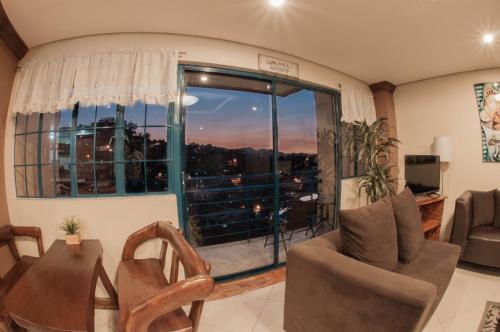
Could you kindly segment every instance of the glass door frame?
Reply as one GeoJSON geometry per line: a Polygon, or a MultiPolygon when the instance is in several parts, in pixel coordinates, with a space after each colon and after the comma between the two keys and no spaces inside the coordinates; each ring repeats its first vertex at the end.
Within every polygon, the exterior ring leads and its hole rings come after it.
{"type": "Polygon", "coordinates": [[[331,95],[335,122],[334,148],[335,166],[335,189],[334,220],[333,229],[338,228],[338,214],[340,209],[342,176],[341,147],[340,140],[341,118],[341,95],[339,91],[287,79],[254,72],[215,67],[181,64],[178,68],[178,89],[177,100],[174,105],[171,142],[173,160],[172,167],[172,186],[177,198],[177,203],[179,226],[183,231],[185,236],[189,241],[188,220],[186,207],[185,184],[184,178],[185,170],[185,122],[186,114],[182,102],[186,86],[185,75],[186,71],[221,74],[267,81],[272,83],[272,126],[273,156],[273,176],[274,182],[273,223],[274,227],[273,240],[274,263],[266,266],[215,278],[219,281],[257,273],[287,264],[279,262],[279,236],[280,183],[279,174],[279,156],[278,141],[279,135],[276,87],[278,83],[285,84],[308,90],[323,92],[331,95]]]}

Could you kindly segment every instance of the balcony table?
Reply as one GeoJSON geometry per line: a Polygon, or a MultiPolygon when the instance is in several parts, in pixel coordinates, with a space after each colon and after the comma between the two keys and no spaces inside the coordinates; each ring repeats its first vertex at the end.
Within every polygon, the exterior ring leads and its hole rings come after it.
{"type": "Polygon", "coordinates": [[[8,312],[18,325],[32,331],[94,331],[94,308],[117,309],[117,295],[102,265],[102,256],[103,250],[99,240],[83,240],[80,245],[68,245],[62,240],[56,240],[50,248],[19,280],[6,297],[5,304],[8,312]],[[109,299],[95,298],[95,293],[97,278],[100,278],[110,297],[109,299]]]}

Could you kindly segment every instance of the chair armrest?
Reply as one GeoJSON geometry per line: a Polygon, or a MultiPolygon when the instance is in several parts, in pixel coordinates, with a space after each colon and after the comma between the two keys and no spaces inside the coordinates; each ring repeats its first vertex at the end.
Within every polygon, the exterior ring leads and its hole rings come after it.
{"type": "Polygon", "coordinates": [[[471,191],[466,191],[456,200],[455,207],[455,211],[454,215],[452,231],[451,235],[450,242],[460,245],[462,249],[462,256],[464,251],[472,224],[472,195],[471,191]]]}
{"type": "Polygon", "coordinates": [[[12,226],[12,232],[14,236],[18,236],[29,237],[33,238],[37,240],[37,245],[40,258],[44,253],[44,250],[42,234],[41,229],[37,227],[19,226],[12,226]]]}
{"type": "Polygon", "coordinates": [[[127,311],[123,327],[123,331],[130,332],[145,332],[153,321],[162,316],[182,306],[208,297],[214,288],[214,280],[208,275],[199,275],[194,277],[183,280],[168,286],[159,293],[154,295],[140,303],[132,307],[127,311]]]}
{"type": "Polygon", "coordinates": [[[290,332],[310,330],[319,332],[336,330],[341,331],[417,331],[423,325],[436,298],[437,288],[430,283],[371,266],[348,257],[334,250],[318,246],[299,245],[289,250],[285,302],[285,331],[290,332]]]}

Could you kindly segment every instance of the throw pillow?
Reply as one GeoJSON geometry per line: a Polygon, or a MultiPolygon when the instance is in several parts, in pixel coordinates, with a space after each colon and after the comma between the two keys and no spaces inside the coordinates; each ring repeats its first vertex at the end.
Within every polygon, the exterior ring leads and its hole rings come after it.
{"type": "Polygon", "coordinates": [[[415,197],[409,188],[407,186],[401,193],[391,198],[395,217],[397,230],[398,248],[399,259],[404,263],[408,263],[412,261],[424,243],[424,235],[422,225],[420,210],[416,203],[415,197]]]}
{"type": "Polygon", "coordinates": [[[472,199],[473,221],[473,227],[484,225],[490,225],[493,223],[494,215],[494,208],[495,204],[494,197],[494,190],[485,192],[481,191],[472,191],[472,199]]]}
{"type": "Polygon", "coordinates": [[[340,213],[341,236],[343,244],[343,250],[345,254],[368,264],[391,271],[397,267],[398,259],[397,236],[396,225],[390,198],[385,198],[368,206],[356,209],[348,210],[342,210],[340,213]]]}

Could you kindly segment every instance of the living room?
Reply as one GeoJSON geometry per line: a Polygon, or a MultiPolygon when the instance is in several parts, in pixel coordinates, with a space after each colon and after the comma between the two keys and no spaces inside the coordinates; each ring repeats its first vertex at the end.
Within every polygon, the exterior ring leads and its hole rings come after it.
{"type": "Polygon", "coordinates": [[[498,331],[500,327],[500,202],[495,166],[500,160],[500,30],[498,0],[435,0],[370,2],[274,0],[242,1],[110,1],[63,2],[55,0],[1,0],[0,5],[0,212],[0,331],[405,331],[498,331]]]}

